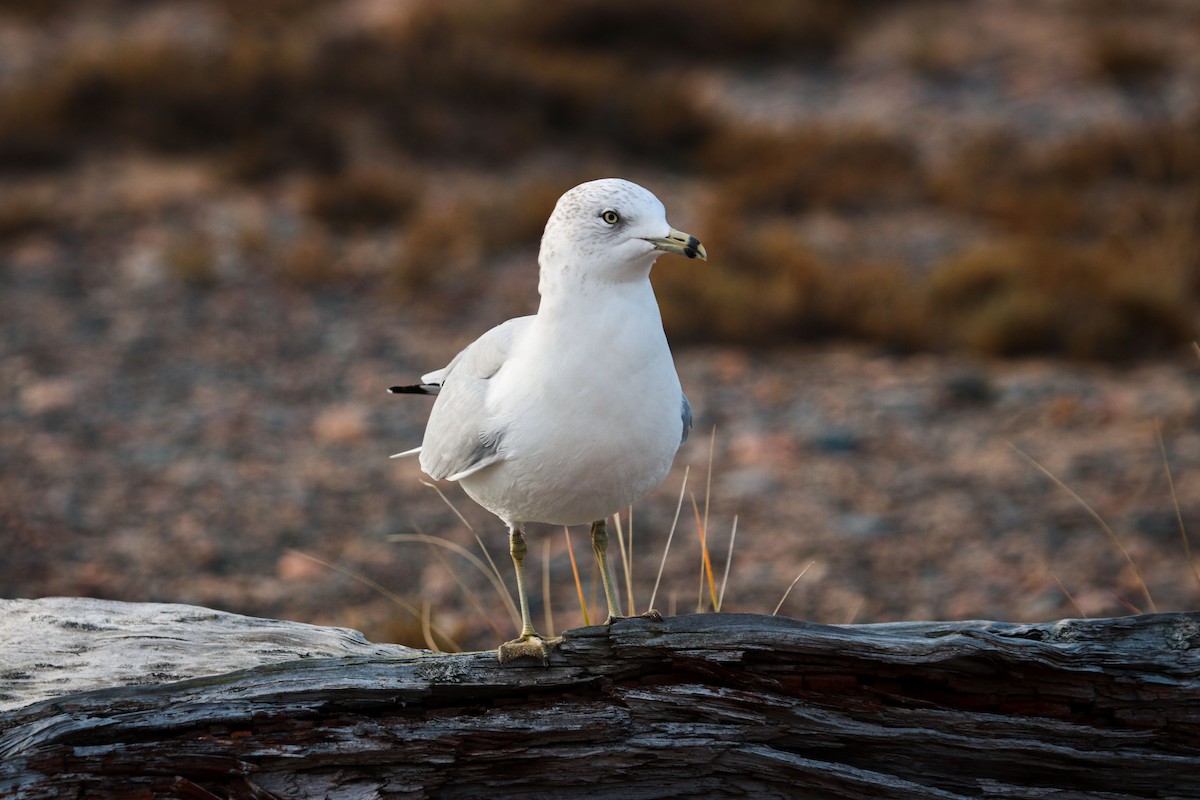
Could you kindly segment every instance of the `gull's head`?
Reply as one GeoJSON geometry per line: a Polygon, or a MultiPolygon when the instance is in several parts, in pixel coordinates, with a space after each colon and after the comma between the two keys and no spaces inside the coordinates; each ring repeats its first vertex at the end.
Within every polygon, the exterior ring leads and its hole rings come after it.
{"type": "Polygon", "coordinates": [[[566,192],[559,200],[546,226],[539,258],[543,272],[568,273],[608,283],[614,283],[645,278],[656,258],[664,252],[680,254],[690,258],[706,259],[706,250],[696,237],[673,229],[667,221],[663,204],[647,189],[624,179],[608,178],[584,183],[566,192]]]}

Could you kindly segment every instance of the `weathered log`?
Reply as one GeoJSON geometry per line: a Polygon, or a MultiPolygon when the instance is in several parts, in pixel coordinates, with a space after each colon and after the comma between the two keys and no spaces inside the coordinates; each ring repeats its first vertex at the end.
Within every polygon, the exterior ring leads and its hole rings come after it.
{"type": "MultiPolygon", "coordinates": [[[[657,622],[639,619],[571,631],[548,663],[498,664],[494,653],[443,655],[369,643],[350,632],[256,620],[286,642],[252,669],[165,683],[188,671],[180,664],[138,675],[125,671],[113,686],[44,699],[0,714],[0,797],[76,797],[577,797],[680,798],[733,796],[835,798],[1200,798],[1200,613],[1177,613],[1036,624],[973,622],[830,626],[756,615],[690,615],[657,622]],[[339,657],[297,658],[306,636],[313,637],[312,654],[363,652],[339,657]]],[[[133,650],[183,643],[197,651],[223,646],[196,633],[217,612],[173,606],[159,629],[127,637],[133,650]]],[[[2,666],[0,691],[13,698],[33,682],[2,666]]],[[[62,608],[36,619],[42,640],[54,641],[62,608]]],[[[13,637],[0,623],[0,662],[10,663],[13,637]]],[[[76,626],[70,635],[112,640],[121,630],[89,631],[76,626]]]]}

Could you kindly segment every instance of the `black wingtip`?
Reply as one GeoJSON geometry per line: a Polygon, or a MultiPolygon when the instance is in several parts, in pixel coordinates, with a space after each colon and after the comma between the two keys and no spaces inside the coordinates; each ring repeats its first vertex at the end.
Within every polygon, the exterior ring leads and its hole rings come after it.
{"type": "Polygon", "coordinates": [[[421,385],[399,386],[388,387],[388,392],[395,394],[421,394],[425,395],[436,394],[437,384],[419,384],[421,385]]]}

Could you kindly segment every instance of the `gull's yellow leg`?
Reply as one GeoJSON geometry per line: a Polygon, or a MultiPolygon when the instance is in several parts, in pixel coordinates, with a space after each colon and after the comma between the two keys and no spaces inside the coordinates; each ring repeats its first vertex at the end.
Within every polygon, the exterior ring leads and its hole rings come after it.
{"type": "Polygon", "coordinates": [[[605,624],[610,624],[623,616],[620,606],[618,593],[614,578],[608,564],[607,555],[608,537],[605,520],[601,519],[592,523],[591,529],[592,545],[601,575],[608,609],[608,618],[605,624]]]}
{"type": "MultiPolygon", "coordinates": [[[[605,623],[610,625],[617,620],[624,618],[620,605],[618,592],[613,574],[609,567],[607,556],[608,537],[605,519],[594,522],[591,527],[592,544],[602,578],[608,609],[608,618],[605,623]]],[[[653,608],[638,616],[645,619],[656,621],[662,621],[662,615],[653,608]]]]}
{"type": "Polygon", "coordinates": [[[526,588],[524,562],[527,552],[527,546],[520,526],[510,527],[510,552],[516,571],[519,602],[522,620],[522,629],[519,638],[500,645],[498,649],[498,658],[501,663],[524,657],[536,658],[545,663],[551,650],[560,640],[556,639],[543,639],[534,629],[532,625],[526,588]]]}

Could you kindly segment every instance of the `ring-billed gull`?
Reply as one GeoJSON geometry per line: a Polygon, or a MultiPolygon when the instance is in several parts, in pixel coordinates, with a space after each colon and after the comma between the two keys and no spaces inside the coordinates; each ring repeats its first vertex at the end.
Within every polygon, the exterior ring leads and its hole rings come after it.
{"type": "Polygon", "coordinates": [[[421,470],[434,479],[457,481],[470,497],[508,525],[522,619],[521,636],[499,647],[501,662],[528,655],[545,660],[552,643],[538,635],[531,624],[524,569],[526,523],[591,524],[592,541],[604,587],[610,622],[621,615],[614,579],[608,565],[605,519],[643,496],[664,479],[691,426],[691,409],[678,379],[649,277],[653,263],[663,251],[706,260],[706,250],[695,237],[671,228],[660,200],[639,185],[620,179],[602,179],[581,184],[561,196],[547,223],[541,243],[538,312],[498,324],[460,352],[446,367],[423,376],[419,386],[390,387],[393,393],[437,394],[421,446],[393,457],[419,454],[421,470]]]}

